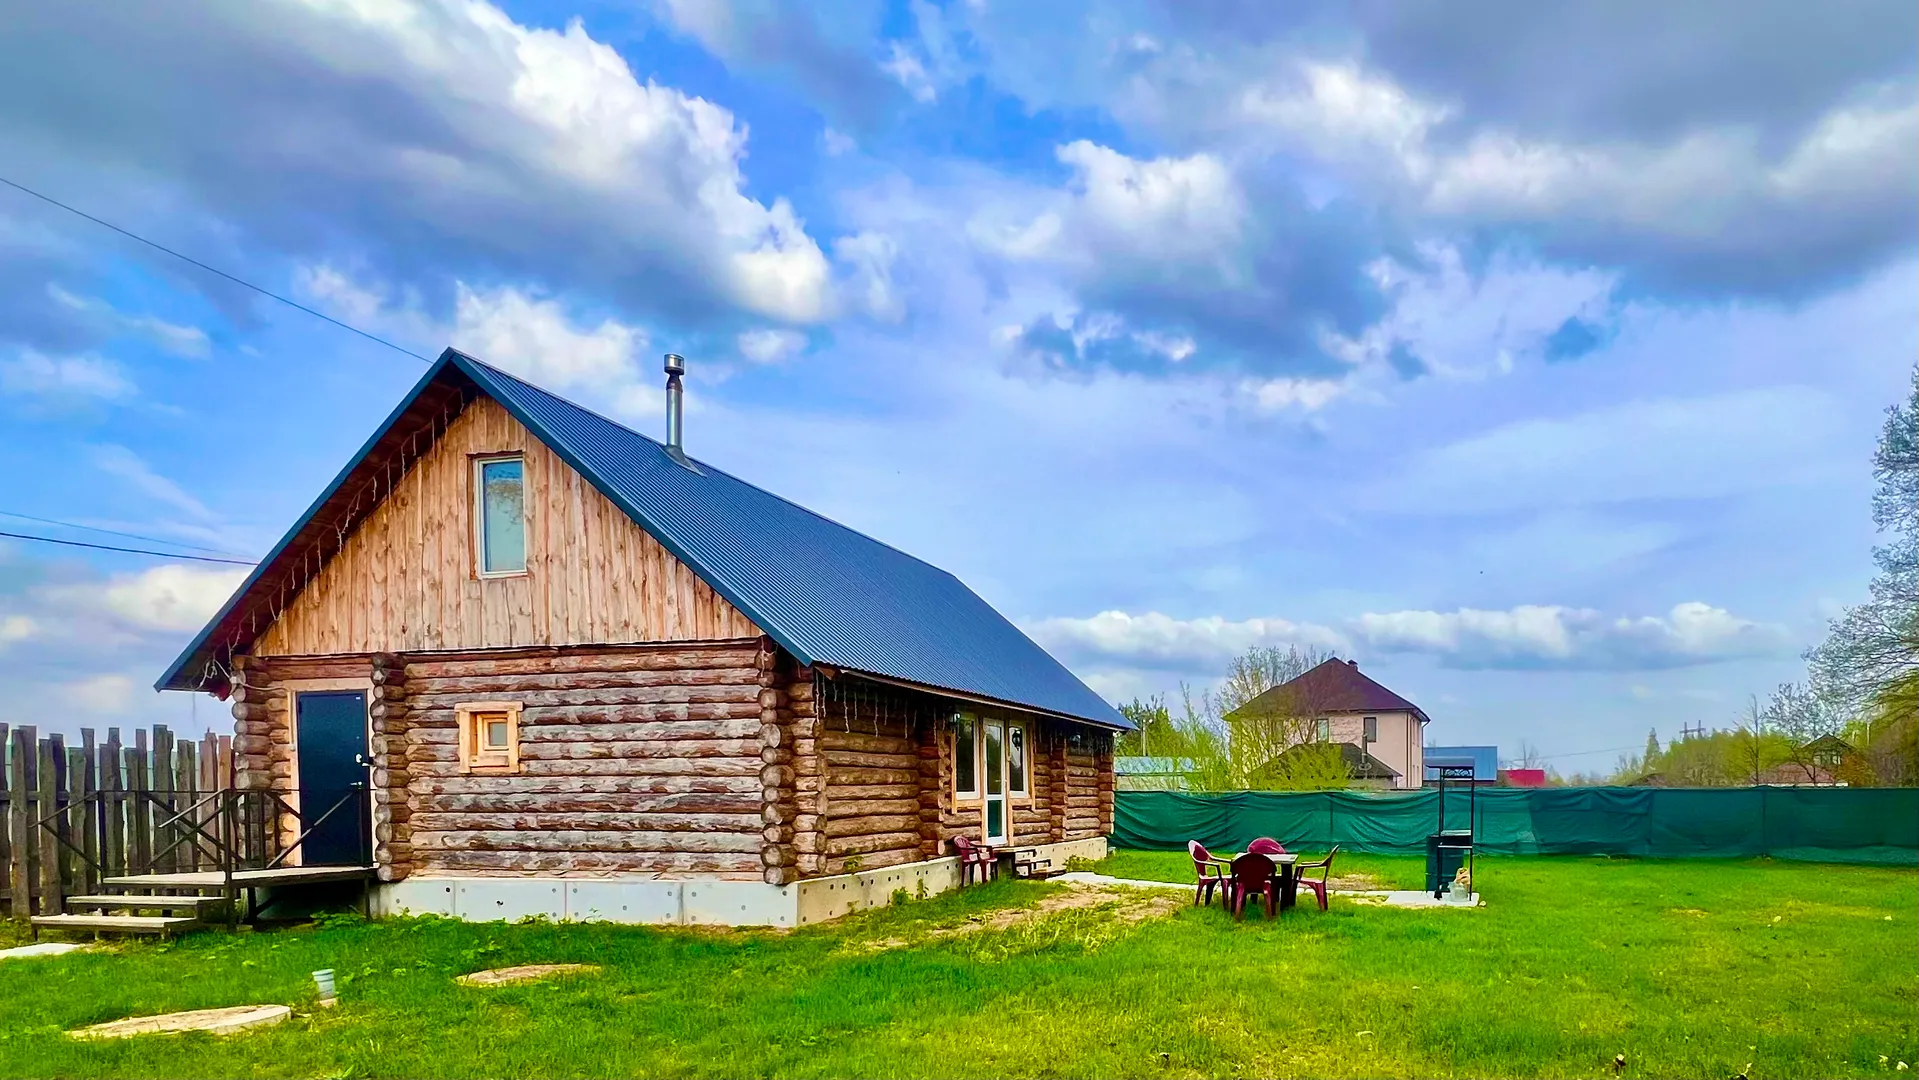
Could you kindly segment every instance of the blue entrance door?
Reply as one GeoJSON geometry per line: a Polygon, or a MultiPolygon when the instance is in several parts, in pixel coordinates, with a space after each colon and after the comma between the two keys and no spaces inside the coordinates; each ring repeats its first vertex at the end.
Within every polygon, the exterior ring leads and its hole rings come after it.
{"type": "Polygon", "coordinates": [[[303,830],[311,830],[293,858],[303,865],[366,865],[370,856],[370,827],[366,794],[367,708],[364,690],[303,692],[296,695],[299,804],[303,830]]]}

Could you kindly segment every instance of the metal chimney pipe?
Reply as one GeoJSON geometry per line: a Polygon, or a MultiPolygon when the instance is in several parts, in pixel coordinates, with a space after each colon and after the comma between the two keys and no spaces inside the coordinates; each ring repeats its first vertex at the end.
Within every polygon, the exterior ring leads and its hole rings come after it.
{"type": "Polygon", "coordinates": [[[677,456],[682,454],[683,417],[683,396],[682,379],[685,369],[684,359],[680,355],[668,353],[664,358],[664,369],[667,375],[667,428],[666,449],[677,456]]]}

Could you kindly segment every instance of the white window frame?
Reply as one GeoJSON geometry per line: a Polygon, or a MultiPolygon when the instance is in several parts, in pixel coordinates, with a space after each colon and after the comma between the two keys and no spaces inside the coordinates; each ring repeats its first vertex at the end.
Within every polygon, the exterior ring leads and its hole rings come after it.
{"type": "Polygon", "coordinates": [[[1315,741],[1323,743],[1330,741],[1330,717],[1318,717],[1315,721],[1315,741]]]}
{"type": "Polygon", "coordinates": [[[482,701],[455,704],[454,708],[458,731],[460,766],[463,774],[484,775],[493,774],[506,775],[520,774],[520,718],[523,706],[520,702],[482,701]],[[486,746],[482,726],[484,718],[504,713],[507,724],[507,746],[498,749],[486,746]]]}
{"type": "Polygon", "coordinates": [[[1378,716],[1363,716],[1362,721],[1362,744],[1368,744],[1377,743],[1379,738],[1378,732],[1379,720],[1378,716]]]}
{"type": "Polygon", "coordinates": [[[473,456],[472,461],[471,483],[473,495],[471,509],[473,523],[474,561],[475,576],[482,579],[494,579],[527,576],[530,560],[528,518],[530,514],[529,496],[529,480],[524,452],[506,452],[473,456]],[[487,570],[486,565],[486,529],[484,469],[486,465],[506,461],[518,461],[521,465],[522,501],[522,567],[514,570],[487,570]]]}
{"type": "Polygon", "coordinates": [[[954,715],[954,750],[956,766],[954,776],[954,799],[962,801],[984,800],[983,770],[983,731],[981,718],[976,714],[961,712],[954,715]],[[959,732],[962,723],[972,730],[972,770],[973,788],[963,789],[959,787],[959,772],[957,765],[960,753],[959,732]]]}

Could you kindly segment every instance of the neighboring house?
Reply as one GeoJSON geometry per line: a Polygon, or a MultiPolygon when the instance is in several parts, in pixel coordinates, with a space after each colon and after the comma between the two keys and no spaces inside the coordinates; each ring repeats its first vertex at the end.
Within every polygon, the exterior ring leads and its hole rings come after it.
{"type": "Polygon", "coordinates": [[[1306,723],[1305,738],[1353,745],[1385,766],[1393,774],[1392,787],[1417,788],[1424,769],[1423,752],[1424,727],[1430,721],[1422,709],[1360,672],[1356,661],[1333,658],[1322,663],[1286,683],[1264,692],[1235,713],[1256,713],[1262,709],[1293,716],[1306,723]]]}
{"type": "Polygon", "coordinates": [[[1449,778],[1446,783],[1451,786],[1469,783],[1482,786],[1493,786],[1499,779],[1497,746],[1427,746],[1423,748],[1424,770],[1424,783],[1428,786],[1437,786],[1439,779],[1438,766],[1472,767],[1472,776],[1470,782],[1464,778],[1449,778]]]}
{"type": "Polygon", "coordinates": [[[684,455],[679,444],[678,373],[670,378],[667,446],[452,350],[447,350],[158,682],[158,688],[232,695],[238,785],[282,793],[311,819],[357,782],[372,786],[367,819],[340,814],[297,853],[309,863],[356,862],[369,835],[384,909],[486,912],[795,925],[925,884],[935,891],[955,881],[948,843],[956,835],[1040,848],[1055,858],[1103,854],[1113,809],[1113,734],[1133,725],[952,575],[684,455]]]}
{"type": "Polygon", "coordinates": [[[1766,769],[1759,774],[1758,783],[1767,785],[1844,786],[1847,782],[1839,777],[1850,766],[1857,770],[1861,765],[1859,751],[1836,735],[1826,734],[1801,745],[1795,753],[1796,760],[1766,769]]]}

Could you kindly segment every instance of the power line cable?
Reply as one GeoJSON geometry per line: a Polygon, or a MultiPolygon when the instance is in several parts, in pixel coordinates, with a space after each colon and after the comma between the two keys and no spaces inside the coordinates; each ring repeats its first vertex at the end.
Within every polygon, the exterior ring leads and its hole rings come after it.
{"type": "Polygon", "coordinates": [[[200,269],[367,339],[424,362],[430,359],[383,338],[307,306],[107,221],[1,175],[0,183],[194,266],[200,269]]]}
{"type": "Polygon", "coordinates": [[[138,554],[174,559],[243,566],[256,566],[256,562],[247,560],[219,558],[90,543],[4,531],[0,531],[0,537],[98,550],[138,554]]]}
{"type": "Polygon", "coordinates": [[[234,555],[239,553],[162,538],[47,518],[15,512],[0,510],[0,517],[7,517],[67,528],[152,542],[215,554],[234,555]]]}

